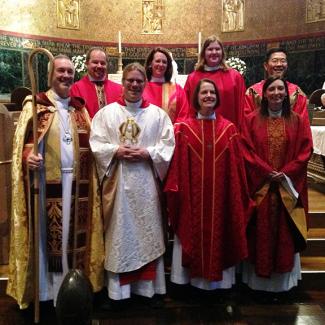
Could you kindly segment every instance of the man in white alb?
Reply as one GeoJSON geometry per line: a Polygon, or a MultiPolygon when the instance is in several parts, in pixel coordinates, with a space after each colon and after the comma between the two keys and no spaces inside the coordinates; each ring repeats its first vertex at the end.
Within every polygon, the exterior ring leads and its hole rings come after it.
{"type": "Polygon", "coordinates": [[[174,149],[174,136],[172,124],[168,116],[162,109],[145,101],[142,96],[146,81],[145,69],[139,63],[131,63],[124,70],[122,79],[123,87],[123,94],[120,100],[105,107],[96,113],[92,121],[90,144],[96,160],[99,177],[102,184],[102,198],[105,233],[105,268],[107,272],[107,285],[109,298],[116,300],[129,298],[132,293],[151,298],[155,294],[162,294],[166,293],[163,261],[162,257],[165,251],[162,217],[159,196],[159,184],[165,177],[174,149]]]}

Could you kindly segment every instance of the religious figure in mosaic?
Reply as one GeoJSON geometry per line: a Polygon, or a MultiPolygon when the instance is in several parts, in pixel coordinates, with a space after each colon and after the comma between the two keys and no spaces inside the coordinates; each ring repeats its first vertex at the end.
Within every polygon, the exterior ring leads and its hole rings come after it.
{"type": "Polygon", "coordinates": [[[79,0],[57,0],[57,5],[58,27],[62,28],[75,29],[79,29],[80,27],[79,10],[80,7],[79,0]]]}
{"type": "Polygon", "coordinates": [[[223,0],[222,5],[222,31],[225,32],[241,31],[244,30],[244,0],[223,0]]]}
{"type": "Polygon", "coordinates": [[[147,34],[161,34],[162,32],[162,21],[164,17],[164,7],[162,1],[163,0],[143,0],[142,3],[142,33],[147,34]]]}
{"type": "Polygon", "coordinates": [[[321,21],[325,20],[325,0],[307,0],[306,3],[306,22],[309,23],[314,22],[321,21]]]}

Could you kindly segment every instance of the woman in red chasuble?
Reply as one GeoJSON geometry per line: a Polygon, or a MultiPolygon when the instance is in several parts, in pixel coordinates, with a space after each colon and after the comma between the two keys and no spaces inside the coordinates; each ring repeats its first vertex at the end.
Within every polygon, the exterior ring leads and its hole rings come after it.
{"type": "Polygon", "coordinates": [[[218,90],[214,82],[208,79],[202,79],[198,84],[194,92],[193,105],[196,110],[196,116],[174,124],[176,143],[175,150],[165,186],[169,216],[171,225],[175,234],[173,252],[171,276],[171,282],[178,284],[190,284],[195,287],[205,290],[230,289],[235,282],[235,265],[247,257],[248,253],[246,242],[246,227],[250,204],[245,176],[244,163],[241,153],[238,132],[234,124],[222,117],[218,112],[220,102],[218,90]]]}
{"type": "Polygon", "coordinates": [[[182,87],[178,84],[171,82],[173,72],[172,61],[171,57],[166,49],[157,47],[151,50],[146,60],[145,67],[148,80],[144,91],[143,96],[147,101],[163,109],[169,116],[172,122],[175,123],[176,119],[183,119],[187,117],[188,111],[188,105],[185,93],[182,87]]]}
{"type": "Polygon", "coordinates": [[[247,115],[246,126],[242,132],[249,150],[245,151],[249,188],[256,204],[256,210],[248,225],[249,259],[244,263],[243,280],[251,288],[275,293],[287,291],[296,286],[301,276],[301,270],[299,252],[306,247],[306,241],[307,231],[306,218],[308,211],[307,188],[307,164],[312,152],[312,141],[310,127],[303,119],[290,108],[287,83],[281,77],[269,77],[263,87],[263,96],[260,110],[247,115]]]}
{"type": "MultiPolygon", "coordinates": [[[[220,95],[220,104],[218,108],[218,113],[233,123],[234,123],[238,130],[241,130],[244,114],[244,99],[246,89],[244,79],[238,71],[229,67],[226,63],[226,57],[223,45],[216,35],[212,35],[205,40],[199,56],[199,61],[195,71],[188,76],[184,89],[189,103],[192,103],[192,97],[194,93],[194,90],[201,79],[206,78],[213,80],[218,88],[220,95]]],[[[195,108],[191,105],[189,114],[195,115],[195,108]]]]}

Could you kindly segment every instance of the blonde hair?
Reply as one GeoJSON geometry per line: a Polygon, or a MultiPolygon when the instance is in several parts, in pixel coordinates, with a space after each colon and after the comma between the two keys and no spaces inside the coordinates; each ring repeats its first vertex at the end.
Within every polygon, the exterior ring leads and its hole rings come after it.
{"type": "Polygon", "coordinates": [[[222,50],[222,59],[220,65],[223,70],[225,70],[229,69],[229,67],[226,63],[226,56],[223,45],[219,38],[215,35],[210,35],[205,41],[199,55],[199,60],[197,65],[196,70],[203,71],[204,71],[204,67],[206,63],[205,58],[205,53],[206,49],[210,44],[214,42],[218,42],[222,50]]]}
{"type": "Polygon", "coordinates": [[[123,70],[122,79],[122,84],[126,78],[127,74],[130,72],[135,70],[140,72],[143,75],[145,83],[147,80],[145,68],[140,64],[141,63],[135,62],[127,65],[123,70]]]}

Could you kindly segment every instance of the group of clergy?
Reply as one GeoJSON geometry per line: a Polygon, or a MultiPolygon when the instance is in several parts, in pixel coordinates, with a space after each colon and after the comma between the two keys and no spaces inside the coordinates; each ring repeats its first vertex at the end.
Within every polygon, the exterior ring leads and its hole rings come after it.
{"type": "Polygon", "coordinates": [[[87,75],[73,84],[74,68],[69,58],[63,55],[55,56],[50,90],[37,96],[38,122],[38,138],[35,142],[32,135],[31,97],[26,98],[14,138],[12,178],[13,193],[8,293],[16,299],[21,308],[26,308],[33,299],[32,226],[33,171],[40,174],[39,207],[41,239],[39,244],[40,264],[40,300],[55,300],[64,276],[70,268],[80,268],[87,274],[96,293],[105,286],[107,299],[117,301],[131,297],[131,293],[147,297],[166,294],[164,259],[167,227],[171,228],[174,238],[171,271],[171,282],[181,285],[189,284],[203,290],[230,289],[236,281],[236,271],[240,270],[243,282],[253,289],[276,293],[288,291],[297,284],[301,276],[299,252],[306,247],[307,223],[307,163],[312,152],[312,142],[305,97],[299,87],[285,80],[284,76],[288,66],[286,52],[279,48],[269,49],[265,61],[266,79],[246,89],[242,74],[226,65],[223,45],[216,36],[210,36],[204,42],[196,69],[188,77],[184,88],[171,80],[173,72],[172,58],[166,49],[158,47],[151,50],[143,67],[137,63],[126,65],[122,77],[122,86],[107,79],[107,55],[100,47],[91,48],[86,55],[87,75]],[[37,143],[39,154],[35,155],[32,149],[37,143]]]}

